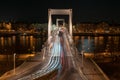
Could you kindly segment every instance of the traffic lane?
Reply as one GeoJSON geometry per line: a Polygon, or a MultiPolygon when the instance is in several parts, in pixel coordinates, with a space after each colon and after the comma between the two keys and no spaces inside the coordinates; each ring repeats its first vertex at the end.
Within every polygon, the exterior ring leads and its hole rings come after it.
{"type": "Polygon", "coordinates": [[[61,40],[61,45],[62,45],[63,51],[62,52],[63,55],[64,55],[64,61],[63,62],[64,64],[62,66],[61,76],[59,80],[82,80],[82,78],[79,75],[78,71],[74,68],[74,66],[73,66],[73,59],[72,59],[72,56],[70,56],[70,49],[68,48],[68,45],[66,46],[66,43],[64,43],[65,42],[63,38],[63,36],[60,36],[61,37],[60,40],[61,40]],[[66,48],[67,47],[67,48],[66,48]]]}
{"type": "MultiPolygon", "coordinates": [[[[59,58],[57,58],[57,60],[56,59],[54,59],[55,56],[59,56],[59,49],[61,48],[56,46],[59,46],[59,39],[58,38],[56,38],[52,50],[51,56],[50,59],[48,63],[49,64],[47,67],[46,66],[42,69],[40,71],[37,71],[37,73],[35,75],[32,75],[32,77],[35,77],[35,76],[37,77],[37,76],[41,76],[43,74],[45,75],[45,74],[48,74],[48,72],[56,68],[54,66],[57,64],[54,64],[54,63],[59,63],[59,58]],[[57,52],[56,52],[56,49],[57,49],[57,52]],[[39,73],[39,75],[37,73],[39,73]],[[52,63],[51,63],[52,60],[52,63]],[[59,48],[59,49],[58,48],[59,48]],[[53,59],[52,58],[53,58],[53,59]],[[55,61],[55,62],[54,61],[55,61]],[[45,72],[44,72],[45,71],[45,72]]],[[[27,78],[27,77],[24,77],[27,78]]],[[[56,36],[57,37],[57,36],[56,36]]]]}
{"type": "Polygon", "coordinates": [[[53,47],[51,51],[52,51],[51,55],[53,57],[53,59],[52,58],[50,60],[52,60],[52,62],[54,62],[54,63],[49,63],[50,65],[49,64],[47,68],[43,69],[43,71],[46,71],[46,73],[43,72],[42,71],[40,73],[45,75],[45,74],[48,74],[47,72],[50,71],[54,70],[55,68],[57,68],[58,65],[59,65],[59,62],[61,62],[59,61],[60,60],[59,57],[60,57],[60,49],[61,49],[61,47],[59,43],[60,43],[59,38],[56,36],[56,38],[53,47]],[[57,62],[57,65],[55,64],[55,62],[57,62]],[[54,58],[57,58],[57,60],[55,59],[54,58]],[[53,65],[55,65],[53,66],[53,65]],[[54,62],[55,61],[55,62],[54,62]],[[55,67],[54,67],[55,66],[55,67]]]}
{"type": "Polygon", "coordinates": [[[60,78],[59,80],[82,80],[82,79],[79,75],[77,70],[76,69],[71,67],[72,68],[66,69],[66,71],[62,73],[64,73],[60,78]]]}
{"type": "MultiPolygon", "coordinates": [[[[26,60],[26,62],[25,62],[23,64],[16,68],[15,74],[13,74],[13,70],[12,71],[10,71],[11,73],[8,75],[7,76],[2,76],[2,78],[1,78],[3,80],[3,79],[6,79],[7,80],[8,79],[14,80],[14,78],[17,78],[22,76],[28,74],[32,72],[30,70],[34,69],[32,67],[35,67],[35,69],[37,69],[36,67],[39,66],[38,68],[40,69],[42,66],[43,63],[46,64],[47,61],[47,59],[43,61],[41,59],[38,58],[38,57],[34,57],[34,59],[31,59],[31,61],[29,60],[29,61],[26,60]],[[38,60],[38,61],[35,61],[34,62],[32,60],[38,60]],[[40,59],[41,61],[39,61],[40,59]],[[41,65],[41,66],[40,66],[41,65]],[[28,72],[28,73],[27,73],[28,72]]],[[[41,56],[39,56],[41,58],[41,56]]],[[[16,80],[16,79],[15,80],[16,80]]]]}
{"type": "Polygon", "coordinates": [[[42,64],[40,64],[38,65],[33,68],[31,68],[23,72],[21,72],[21,73],[8,78],[6,79],[11,80],[16,80],[25,76],[29,75],[34,72],[35,72],[41,68],[40,66],[42,66],[42,64]]]}
{"type": "MultiPolygon", "coordinates": [[[[29,75],[34,72],[36,72],[39,68],[40,70],[40,65],[37,66],[39,67],[35,67],[32,69],[28,69],[30,70],[25,71],[20,74],[16,76],[16,75],[8,79],[14,80],[18,78],[19,78],[29,75]]],[[[57,45],[59,41],[57,40],[55,42],[57,45]]],[[[54,48],[56,48],[55,46],[54,48]]],[[[52,56],[53,56],[53,55],[52,54],[52,56]]]]}
{"type": "Polygon", "coordinates": [[[61,75],[59,79],[60,80],[82,80],[82,78],[79,74],[78,70],[73,67],[73,65],[71,65],[72,64],[71,59],[71,57],[67,56],[65,56],[66,60],[65,58],[64,64],[62,68],[61,75]],[[69,63],[70,63],[70,65],[68,65],[69,63]],[[69,61],[70,61],[70,62],[69,62],[69,61]]]}

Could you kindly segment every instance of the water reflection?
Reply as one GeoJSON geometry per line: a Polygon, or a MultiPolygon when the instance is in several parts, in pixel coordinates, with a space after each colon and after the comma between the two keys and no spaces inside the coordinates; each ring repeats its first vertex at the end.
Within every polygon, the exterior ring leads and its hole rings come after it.
{"type": "MultiPolygon", "coordinates": [[[[101,36],[97,37],[89,36],[75,36],[73,37],[76,47],[77,47],[79,51],[84,50],[85,52],[94,53],[109,52],[112,54],[114,54],[120,52],[120,37],[118,36],[101,36]]],[[[42,44],[47,40],[47,36],[46,38],[35,37],[31,36],[12,36],[8,37],[0,37],[0,54],[9,53],[7,54],[11,53],[15,53],[13,52],[22,54],[25,53],[30,53],[34,50],[35,51],[40,51],[42,47],[42,44]]]]}
{"type": "Polygon", "coordinates": [[[32,36],[12,36],[8,37],[0,37],[0,54],[6,54],[7,53],[8,54],[13,53],[11,54],[15,53],[19,54],[30,53],[34,50],[35,51],[40,51],[42,47],[42,45],[46,40],[48,38],[36,38],[32,36]]]}
{"type": "Polygon", "coordinates": [[[93,52],[94,51],[94,47],[93,44],[94,46],[93,39],[93,38],[89,36],[87,37],[83,36],[79,36],[79,39],[75,40],[77,42],[76,45],[79,51],[84,50],[84,52],[93,52]]]}
{"type": "Polygon", "coordinates": [[[109,52],[112,54],[115,54],[120,52],[120,37],[118,36],[101,36],[97,37],[87,36],[74,36],[74,38],[73,38],[77,48],[78,48],[79,51],[84,50],[84,52],[85,52],[92,53],[90,52],[97,54],[95,53],[109,52]]]}
{"type": "Polygon", "coordinates": [[[4,41],[5,41],[3,37],[0,37],[0,41],[1,43],[0,44],[1,48],[4,47],[4,41]]]}

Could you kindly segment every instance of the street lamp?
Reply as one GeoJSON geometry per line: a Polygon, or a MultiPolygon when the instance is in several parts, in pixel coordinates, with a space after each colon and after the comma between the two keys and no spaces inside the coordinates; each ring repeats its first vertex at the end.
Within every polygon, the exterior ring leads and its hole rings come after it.
{"type": "Polygon", "coordinates": [[[45,54],[46,50],[45,52],[46,48],[45,46],[43,49],[43,61],[45,58],[45,54]]]}
{"type": "Polygon", "coordinates": [[[83,65],[84,67],[83,62],[84,62],[83,59],[84,55],[84,51],[83,50],[81,51],[82,57],[82,71],[83,69],[83,65]]]}
{"type": "Polygon", "coordinates": [[[16,53],[14,53],[14,75],[15,73],[15,59],[16,53]]]}

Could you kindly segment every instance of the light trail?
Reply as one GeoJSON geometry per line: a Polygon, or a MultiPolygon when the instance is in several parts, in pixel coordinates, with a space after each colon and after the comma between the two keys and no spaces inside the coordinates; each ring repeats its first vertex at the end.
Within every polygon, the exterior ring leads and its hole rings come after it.
{"type": "Polygon", "coordinates": [[[47,65],[40,70],[36,72],[31,75],[29,75],[19,79],[17,80],[24,80],[29,78],[29,80],[32,76],[33,79],[37,79],[37,78],[47,74],[51,72],[56,69],[58,69],[58,68],[60,64],[60,48],[61,50],[60,41],[60,37],[59,39],[58,35],[55,36],[55,41],[53,45],[53,48],[51,50],[51,54],[50,59],[47,65]]]}

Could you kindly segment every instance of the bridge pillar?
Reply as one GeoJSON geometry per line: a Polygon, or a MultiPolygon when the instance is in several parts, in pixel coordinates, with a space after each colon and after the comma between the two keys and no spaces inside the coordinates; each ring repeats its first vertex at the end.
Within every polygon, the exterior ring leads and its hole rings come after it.
{"type": "Polygon", "coordinates": [[[48,9],[48,43],[50,43],[51,30],[51,28],[52,22],[50,9],[48,9]]]}
{"type": "Polygon", "coordinates": [[[72,9],[70,9],[69,16],[69,32],[72,37],[72,9]]]}

